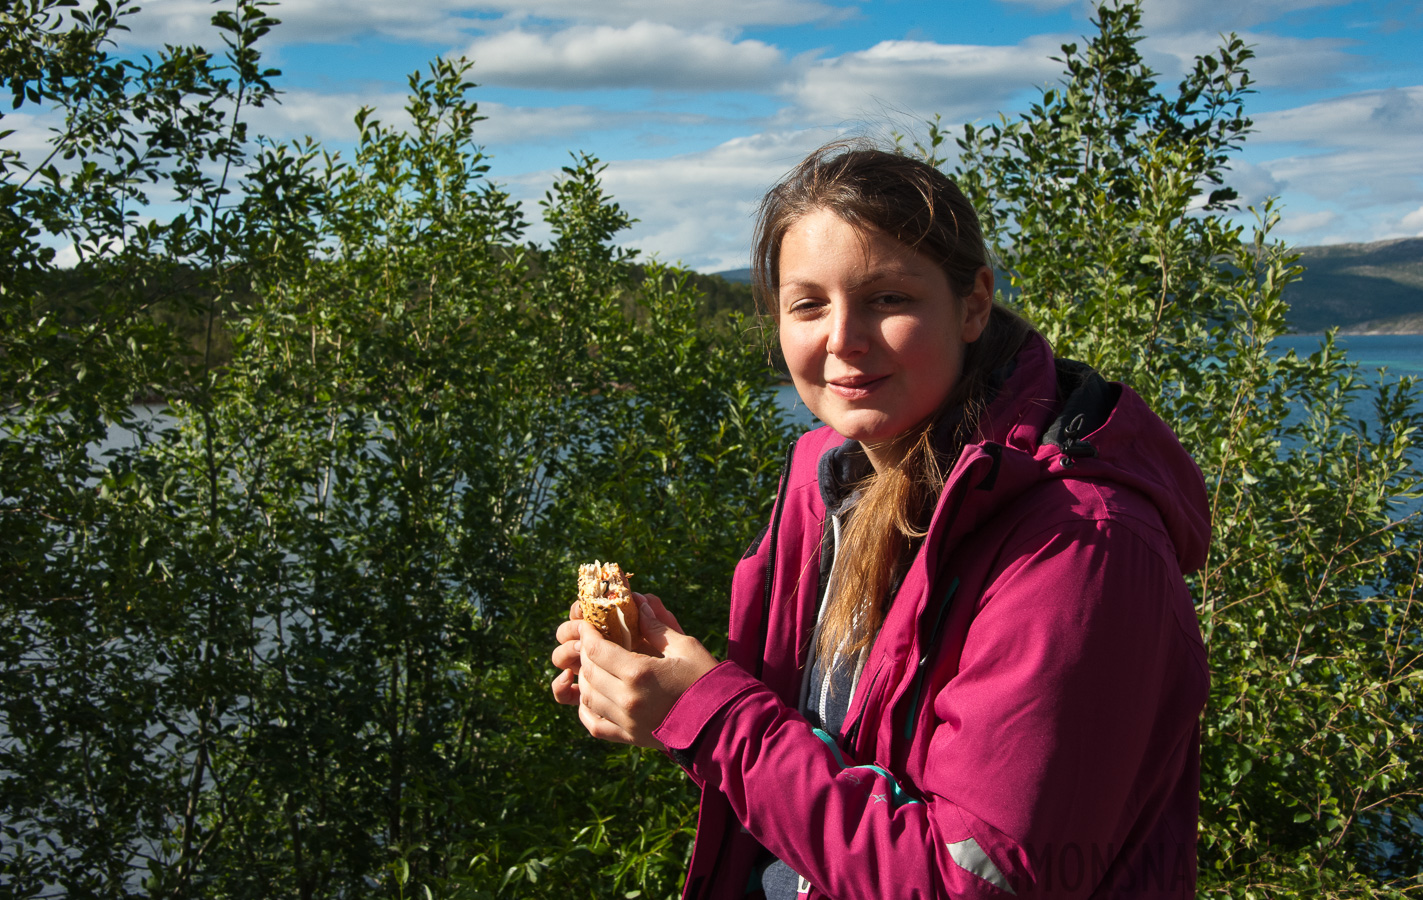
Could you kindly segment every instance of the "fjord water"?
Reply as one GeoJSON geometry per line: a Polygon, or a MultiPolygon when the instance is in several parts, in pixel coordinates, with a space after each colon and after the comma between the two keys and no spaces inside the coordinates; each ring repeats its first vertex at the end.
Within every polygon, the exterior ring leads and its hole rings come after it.
{"type": "MultiPolygon", "coordinates": [[[[1387,375],[1395,378],[1408,375],[1423,378],[1423,335],[1391,334],[1387,335],[1336,335],[1336,344],[1347,352],[1350,361],[1358,363],[1363,374],[1375,380],[1371,374],[1386,370],[1387,375]]],[[[1323,336],[1308,334],[1282,337],[1272,342],[1272,348],[1284,352],[1293,349],[1299,356],[1308,356],[1319,348],[1323,336]]]]}

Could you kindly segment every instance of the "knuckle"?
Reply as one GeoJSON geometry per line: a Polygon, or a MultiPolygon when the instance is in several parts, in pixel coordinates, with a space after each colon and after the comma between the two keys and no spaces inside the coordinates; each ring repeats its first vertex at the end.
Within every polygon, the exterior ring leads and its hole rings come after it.
{"type": "Polygon", "coordinates": [[[637,719],[647,706],[647,699],[642,693],[635,693],[630,696],[625,704],[625,710],[631,719],[637,719]]]}
{"type": "Polygon", "coordinates": [[[656,673],[647,662],[640,660],[629,671],[627,681],[632,687],[639,689],[645,689],[653,684],[656,679],[656,673]]]}

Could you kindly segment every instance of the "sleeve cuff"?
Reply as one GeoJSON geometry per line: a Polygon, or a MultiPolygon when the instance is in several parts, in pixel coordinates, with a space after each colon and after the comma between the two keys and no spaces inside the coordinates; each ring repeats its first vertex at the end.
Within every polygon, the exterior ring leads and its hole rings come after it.
{"type": "Polygon", "coordinates": [[[702,735],[708,724],[740,696],[761,686],[759,682],[733,662],[723,661],[691,685],[676,702],[654,734],[667,750],[668,754],[685,769],[691,770],[702,735]]]}

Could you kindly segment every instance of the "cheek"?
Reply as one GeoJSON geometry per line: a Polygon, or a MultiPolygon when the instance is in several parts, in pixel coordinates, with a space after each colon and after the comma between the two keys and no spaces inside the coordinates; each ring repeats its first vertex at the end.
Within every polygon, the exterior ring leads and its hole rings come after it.
{"type": "Polygon", "coordinates": [[[937,320],[924,321],[907,320],[902,322],[897,322],[885,329],[884,338],[885,344],[895,356],[904,361],[933,365],[953,354],[955,340],[950,330],[937,320]]]}
{"type": "Polygon", "coordinates": [[[816,365],[816,357],[813,340],[805,333],[805,329],[792,326],[779,328],[779,344],[788,368],[793,376],[798,376],[807,368],[816,365]]]}
{"type": "Polygon", "coordinates": [[[961,374],[964,346],[963,341],[946,328],[937,327],[925,329],[916,329],[911,333],[905,333],[898,346],[900,362],[913,379],[921,385],[923,390],[936,395],[946,394],[957,382],[961,374]]]}

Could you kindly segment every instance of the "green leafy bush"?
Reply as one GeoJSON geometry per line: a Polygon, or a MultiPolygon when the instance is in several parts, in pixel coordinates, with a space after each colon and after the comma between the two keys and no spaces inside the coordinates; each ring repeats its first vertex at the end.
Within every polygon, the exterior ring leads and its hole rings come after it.
{"type": "MultiPolygon", "coordinates": [[[[1421,605],[1418,436],[1423,414],[1416,383],[1407,378],[1370,388],[1328,335],[1308,359],[1270,351],[1270,342],[1286,332],[1283,287],[1302,273],[1293,254],[1268,236],[1280,214],[1267,202],[1249,235],[1228,216],[1235,193],[1224,185],[1227,162],[1250,128],[1243,111],[1251,50],[1233,35],[1197,63],[1172,94],[1163,92],[1139,55],[1140,4],[1120,2],[1096,8],[1097,33],[1083,46],[1063,46],[1064,75],[1025,115],[962,133],[957,176],[990,217],[996,248],[1010,276],[1007,296],[1052,339],[1058,354],[1086,361],[1133,386],[1168,420],[1205,471],[1215,534],[1207,566],[1193,578],[1214,681],[1203,725],[1201,894],[1247,897],[1417,895],[1423,889],[1423,762],[1420,758],[1421,605]]],[[[934,123],[920,151],[936,156],[946,137],[934,123]]]]}
{"type": "Polygon", "coordinates": [[[6,47],[48,52],[21,93],[69,116],[52,165],[6,180],[12,228],[3,299],[0,574],[4,581],[0,740],[0,877],[13,895],[189,896],[522,895],[555,877],[564,891],[675,894],[695,805],[680,772],[660,756],[593,743],[548,695],[553,628],[567,613],[579,560],[621,558],[703,634],[723,626],[729,570],[769,503],[784,433],[758,352],[732,328],[704,328],[685,275],[656,267],[637,272],[611,242],[630,220],[601,190],[596,160],[576,157],[543,204],[556,239],[545,249],[524,245],[522,212],[488,177],[465,66],[442,61],[411,81],[408,130],[391,129],[365,110],[351,161],[312,146],[252,145],[232,112],[272,96],[254,44],[273,23],[256,4],[240,3],[214,20],[229,49],[224,58],[177,48],[142,66],[108,58],[103,45],[122,8],[82,17],[56,1],[5,23],[6,47]],[[227,328],[230,356],[197,358],[153,309],[156,282],[191,320],[227,328]],[[59,294],[41,230],[93,250],[59,294]],[[148,187],[176,193],[181,210],[162,222],[142,222],[130,213],[148,187]],[[100,460],[89,453],[113,422],[133,435],[100,460]],[[166,398],[166,418],[153,422],[129,404],[152,393],[166,398]]]}

